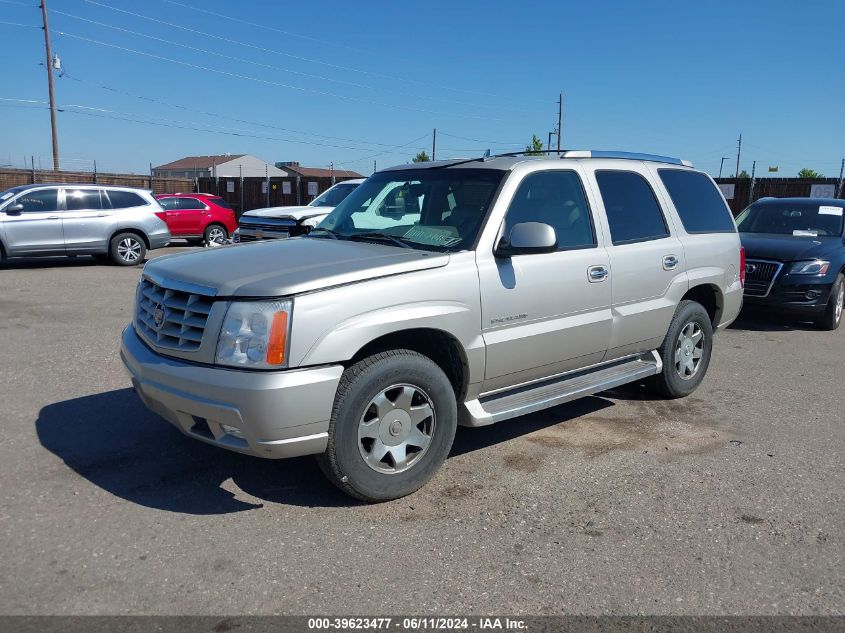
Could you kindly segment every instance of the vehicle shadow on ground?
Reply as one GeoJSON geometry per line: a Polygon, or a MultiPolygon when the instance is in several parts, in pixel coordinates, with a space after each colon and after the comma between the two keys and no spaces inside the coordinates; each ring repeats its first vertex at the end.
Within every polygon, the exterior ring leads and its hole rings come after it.
{"type": "Polygon", "coordinates": [[[766,332],[811,331],[820,331],[811,320],[803,318],[799,316],[778,314],[768,314],[761,311],[745,308],[734,322],[727,328],[732,330],[766,332]]]}
{"type": "MultiPolygon", "coordinates": [[[[76,473],[111,494],[136,504],[161,510],[198,515],[226,514],[262,508],[264,503],[238,498],[239,491],[262,501],[308,507],[339,507],[359,504],[326,481],[312,457],[278,460],[266,460],[233,453],[184,436],[170,424],[147,410],[131,389],[122,389],[51,404],[41,409],[35,426],[39,441],[76,473]]],[[[483,428],[459,428],[450,457],[473,452],[614,405],[609,400],[590,396],[570,404],[483,428]]]]}
{"type": "Polygon", "coordinates": [[[92,256],[81,255],[76,257],[60,256],[54,256],[19,258],[11,258],[6,260],[3,264],[2,268],[7,269],[20,269],[68,268],[91,267],[101,265],[105,266],[110,264],[100,262],[92,256]]]}

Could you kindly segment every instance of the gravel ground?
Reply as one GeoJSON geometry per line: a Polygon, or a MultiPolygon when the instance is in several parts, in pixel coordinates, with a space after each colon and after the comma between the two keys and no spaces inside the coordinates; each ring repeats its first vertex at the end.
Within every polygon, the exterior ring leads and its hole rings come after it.
{"type": "Polygon", "coordinates": [[[189,439],[145,409],[131,391],[117,353],[120,331],[130,319],[137,270],[98,265],[81,258],[18,261],[0,272],[0,397],[2,404],[0,539],[0,613],[7,614],[589,614],[843,614],[845,556],[845,438],[842,407],[845,330],[829,334],[799,323],[746,316],[718,337],[709,373],[700,391],[681,401],[653,400],[634,386],[487,428],[459,429],[453,454],[433,481],[417,494],[395,502],[367,506],[350,501],[325,481],[311,458],[273,462],[232,454],[189,439]]]}

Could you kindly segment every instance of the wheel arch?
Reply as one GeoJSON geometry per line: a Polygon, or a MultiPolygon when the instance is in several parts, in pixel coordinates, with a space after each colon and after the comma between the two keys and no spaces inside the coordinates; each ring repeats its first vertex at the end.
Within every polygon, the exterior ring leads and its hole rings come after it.
{"type": "Polygon", "coordinates": [[[724,309],[724,295],[719,287],[710,283],[702,283],[689,288],[681,300],[688,300],[695,301],[703,306],[709,316],[714,329],[721,320],[724,309]]]}
{"type": "Polygon", "coordinates": [[[123,227],[112,230],[107,242],[107,246],[109,249],[113,239],[118,235],[122,233],[131,233],[136,235],[141,238],[144,243],[146,248],[150,250],[150,245],[149,238],[143,230],[135,227],[123,227]]]}

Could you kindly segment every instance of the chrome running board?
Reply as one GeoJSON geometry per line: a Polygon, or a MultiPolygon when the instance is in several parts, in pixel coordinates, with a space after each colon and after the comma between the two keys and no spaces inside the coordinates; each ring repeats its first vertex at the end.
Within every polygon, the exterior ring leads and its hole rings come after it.
{"type": "Polygon", "coordinates": [[[483,426],[549,408],[658,374],[662,371],[662,362],[657,352],[653,351],[639,357],[620,360],[585,370],[580,370],[557,377],[486,396],[464,403],[460,423],[465,426],[483,426]]]}

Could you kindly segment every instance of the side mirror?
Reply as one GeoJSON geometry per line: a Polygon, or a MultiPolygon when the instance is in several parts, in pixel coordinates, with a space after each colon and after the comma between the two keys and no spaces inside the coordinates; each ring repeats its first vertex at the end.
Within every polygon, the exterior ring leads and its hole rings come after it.
{"type": "Polygon", "coordinates": [[[547,224],[536,222],[525,222],[514,225],[508,237],[502,237],[493,254],[498,257],[510,257],[514,255],[546,253],[553,252],[557,249],[558,244],[554,228],[547,224]]]}
{"type": "Polygon", "coordinates": [[[24,209],[24,204],[18,203],[9,206],[5,210],[6,215],[20,215],[24,209]]]}

